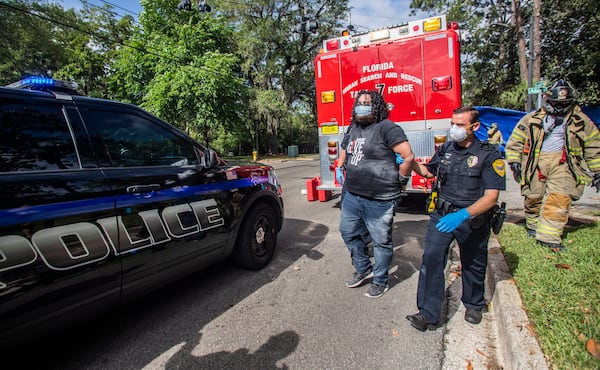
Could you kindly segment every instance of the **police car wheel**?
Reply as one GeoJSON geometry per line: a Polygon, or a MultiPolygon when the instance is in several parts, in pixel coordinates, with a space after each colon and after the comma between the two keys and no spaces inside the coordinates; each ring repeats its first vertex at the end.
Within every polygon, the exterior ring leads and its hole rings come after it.
{"type": "Polygon", "coordinates": [[[252,207],[246,216],[240,229],[232,258],[234,263],[239,267],[256,270],[263,268],[268,264],[273,255],[277,240],[276,224],[274,212],[271,207],[265,204],[260,204],[252,207]]]}

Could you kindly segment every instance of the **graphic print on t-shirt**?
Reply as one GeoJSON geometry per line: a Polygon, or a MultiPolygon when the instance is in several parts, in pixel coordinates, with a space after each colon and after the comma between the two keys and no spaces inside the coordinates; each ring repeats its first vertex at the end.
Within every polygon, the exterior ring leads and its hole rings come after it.
{"type": "Polygon", "coordinates": [[[350,162],[351,165],[357,166],[364,156],[364,152],[363,152],[365,140],[365,138],[358,138],[352,142],[349,147],[349,153],[352,154],[350,162]]]}

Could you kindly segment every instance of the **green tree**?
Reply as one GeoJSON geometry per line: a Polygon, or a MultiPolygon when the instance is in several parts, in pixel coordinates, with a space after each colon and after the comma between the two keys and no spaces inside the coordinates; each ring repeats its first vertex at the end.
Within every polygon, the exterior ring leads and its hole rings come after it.
{"type": "Polygon", "coordinates": [[[77,35],[73,29],[63,26],[56,22],[67,24],[78,21],[75,11],[66,11],[60,6],[43,1],[13,0],[1,0],[0,5],[0,85],[10,83],[28,75],[37,75],[46,76],[51,75],[67,62],[69,56],[65,48],[77,35]]]}
{"type": "Polygon", "coordinates": [[[129,41],[119,50],[112,68],[111,91],[115,97],[140,105],[167,121],[176,125],[203,142],[208,146],[219,129],[234,127],[240,124],[246,94],[246,90],[239,75],[238,60],[232,49],[234,35],[222,17],[217,14],[177,11],[176,2],[169,0],[143,0],[142,4],[144,8],[139,20],[140,25],[129,41]]]}
{"type": "MultiPolygon", "coordinates": [[[[339,32],[342,27],[341,20],[346,18],[348,10],[348,0],[257,0],[250,2],[242,2],[234,0],[224,0],[214,6],[224,13],[236,31],[237,50],[240,57],[243,76],[248,86],[253,89],[250,97],[248,119],[255,128],[255,141],[268,153],[278,153],[281,148],[279,128],[288,124],[297,111],[293,107],[299,104],[308,104],[314,113],[314,81],[313,60],[320,47],[323,40],[339,32]],[[314,34],[310,29],[310,24],[317,26],[314,34]]],[[[310,120],[302,119],[317,133],[313,115],[310,120]]]]}
{"type": "Polygon", "coordinates": [[[600,2],[596,0],[574,0],[569,2],[543,2],[541,13],[543,26],[541,38],[542,74],[549,80],[560,77],[566,77],[575,85],[580,96],[580,102],[586,105],[600,105],[600,34],[597,29],[600,21],[600,2]]]}
{"type": "Polygon", "coordinates": [[[600,36],[596,30],[600,15],[600,3],[596,0],[575,0],[571,2],[542,2],[538,0],[476,0],[467,2],[452,0],[411,0],[411,8],[429,12],[446,13],[449,20],[458,22],[462,29],[462,50],[464,61],[462,69],[464,100],[466,104],[489,105],[503,104],[505,108],[525,109],[528,83],[531,75],[531,82],[566,77],[579,89],[581,102],[590,105],[600,102],[599,70],[600,36]]]}
{"type": "Polygon", "coordinates": [[[82,1],[83,7],[77,19],[71,22],[76,29],[75,36],[63,46],[68,56],[66,63],[59,68],[55,74],[57,78],[78,82],[81,92],[85,95],[100,97],[108,97],[108,91],[109,67],[114,57],[116,52],[131,35],[134,21],[133,17],[128,15],[120,18],[113,10],[113,5],[107,4],[101,7],[91,5],[86,1],[82,1]]]}

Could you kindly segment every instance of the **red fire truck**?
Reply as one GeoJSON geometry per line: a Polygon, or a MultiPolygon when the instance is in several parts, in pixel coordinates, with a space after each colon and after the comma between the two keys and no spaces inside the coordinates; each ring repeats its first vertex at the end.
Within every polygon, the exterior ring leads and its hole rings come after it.
{"type": "MultiPolygon", "coordinates": [[[[325,40],[321,51],[314,61],[318,115],[318,129],[320,160],[320,177],[316,177],[307,183],[309,200],[315,200],[314,191],[329,192],[342,189],[335,179],[334,170],[343,136],[350,124],[353,104],[357,92],[363,89],[380,91],[388,104],[390,113],[389,118],[405,130],[417,161],[427,162],[432,156],[437,145],[445,142],[450,126],[452,110],[461,105],[460,56],[458,26],[454,23],[447,24],[445,15],[353,35],[347,35],[325,40]]],[[[428,192],[431,188],[430,182],[414,173],[406,192],[428,192]]],[[[319,193],[319,200],[324,200],[319,193]]]]}

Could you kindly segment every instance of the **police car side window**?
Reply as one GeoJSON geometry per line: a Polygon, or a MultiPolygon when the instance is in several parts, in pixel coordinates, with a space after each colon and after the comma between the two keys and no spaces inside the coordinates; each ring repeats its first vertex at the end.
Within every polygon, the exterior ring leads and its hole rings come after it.
{"type": "Polygon", "coordinates": [[[61,105],[25,104],[15,101],[0,101],[0,172],[33,171],[54,171],[81,168],[70,131],[61,105]]]}
{"type": "Polygon", "coordinates": [[[132,113],[97,110],[80,110],[91,137],[97,149],[107,156],[107,161],[101,161],[101,166],[127,167],[142,166],[177,166],[196,165],[198,161],[192,144],[157,124],[141,116],[132,113]]]}

